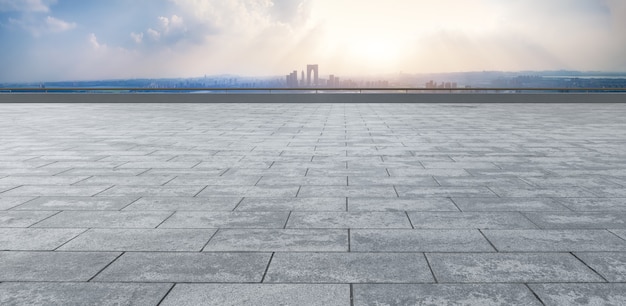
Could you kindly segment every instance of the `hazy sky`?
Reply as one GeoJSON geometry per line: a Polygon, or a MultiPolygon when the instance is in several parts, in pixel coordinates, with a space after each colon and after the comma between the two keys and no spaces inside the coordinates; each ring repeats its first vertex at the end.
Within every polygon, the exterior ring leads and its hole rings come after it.
{"type": "Polygon", "coordinates": [[[558,69],[626,71],[626,0],[88,0],[0,0],[0,81],[42,81],[117,78],[199,76],[206,74],[284,75],[293,70],[301,70],[308,64],[319,63],[322,76],[333,73],[342,75],[496,70],[545,70],[558,69]]]}

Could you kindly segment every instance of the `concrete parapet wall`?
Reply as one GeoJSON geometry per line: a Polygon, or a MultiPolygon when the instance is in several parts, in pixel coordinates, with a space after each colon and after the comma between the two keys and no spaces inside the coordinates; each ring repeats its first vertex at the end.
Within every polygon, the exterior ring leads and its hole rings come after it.
{"type": "Polygon", "coordinates": [[[332,94],[328,93],[318,94],[253,94],[249,93],[221,94],[133,94],[51,93],[8,93],[0,95],[0,103],[626,103],[626,94],[614,93],[577,93],[561,94],[557,93],[549,94],[482,94],[376,94],[372,93],[360,94],[332,94]]]}

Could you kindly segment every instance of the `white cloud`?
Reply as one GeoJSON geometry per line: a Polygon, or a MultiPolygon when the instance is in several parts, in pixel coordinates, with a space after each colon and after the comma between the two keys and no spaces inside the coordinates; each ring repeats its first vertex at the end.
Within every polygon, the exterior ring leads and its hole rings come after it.
{"type": "Polygon", "coordinates": [[[50,16],[43,18],[32,16],[21,16],[23,17],[18,19],[12,18],[8,18],[9,25],[16,26],[31,33],[34,37],[38,37],[44,34],[59,33],[69,31],[77,27],[77,24],[74,22],[69,22],[50,16]]]}
{"type": "Polygon", "coordinates": [[[160,39],[161,35],[162,34],[158,31],[151,28],[148,28],[147,33],[153,40],[158,41],[160,39]]]}
{"type": "Polygon", "coordinates": [[[91,46],[94,50],[98,50],[101,49],[106,48],[106,45],[99,42],[96,35],[94,33],[90,33],[88,36],[88,41],[91,46]]]}
{"type": "Polygon", "coordinates": [[[47,16],[46,20],[45,18],[45,23],[47,27],[47,30],[51,32],[62,32],[70,30],[75,28],[76,27],[76,23],[72,22],[68,22],[49,16],[47,16]]]}
{"type": "Polygon", "coordinates": [[[0,0],[0,11],[12,11],[35,12],[49,12],[51,5],[57,2],[56,0],[0,0]]]}
{"type": "Polygon", "coordinates": [[[143,41],[143,36],[144,36],[143,32],[137,33],[131,32],[130,35],[134,42],[138,44],[141,44],[143,41]]]}

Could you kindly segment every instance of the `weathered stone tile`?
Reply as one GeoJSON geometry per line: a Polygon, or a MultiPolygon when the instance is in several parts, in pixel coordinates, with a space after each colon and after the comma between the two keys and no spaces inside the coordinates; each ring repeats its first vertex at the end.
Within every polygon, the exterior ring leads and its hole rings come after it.
{"type": "Polygon", "coordinates": [[[124,211],[64,211],[35,225],[35,227],[70,228],[154,228],[157,226],[172,214],[171,212],[149,211],[142,212],[124,211]]]}
{"type": "Polygon", "coordinates": [[[135,229],[126,228],[122,229],[91,229],[61,247],[60,250],[69,251],[200,251],[209,240],[216,230],[206,229],[135,229]]]}
{"type": "Polygon", "coordinates": [[[410,185],[424,187],[438,187],[439,185],[431,176],[419,177],[383,177],[361,176],[352,176],[348,178],[348,184],[351,186],[382,186],[405,185],[410,185]]]}
{"type": "Polygon", "coordinates": [[[353,252],[488,252],[495,251],[481,234],[478,230],[413,230],[409,229],[391,230],[383,229],[369,230],[357,229],[351,231],[350,238],[350,251],[353,252]]]}
{"type": "Polygon", "coordinates": [[[137,197],[125,197],[120,197],[39,197],[34,199],[14,208],[13,210],[120,210],[137,199],[137,197]]]}
{"type": "Polygon", "coordinates": [[[0,211],[0,228],[19,227],[28,227],[57,213],[56,211],[34,211],[30,212],[22,211],[0,211]]]}
{"type": "Polygon", "coordinates": [[[463,211],[568,211],[568,209],[562,205],[557,200],[550,198],[458,198],[456,197],[452,199],[457,206],[463,211]]]}
{"type": "Polygon", "coordinates": [[[160,305],[166,306],[191,305],[213,305],[217,306],[226,305],[298,305],[325,306],[329,305],[350,306],[350,287],[345,284],[177,284],[160,305]]]}
{"type": "Polygon", "coordinates": [[[297,195],[299,187],[297,186],[280,187],[274,186],[206,186],[196,197],[294,197],[297,195]]]}
{"type": "Polygon", "coordinates": [[[359,176],[380,177],[387,177],[389,176],[385,168],[381,167],[375,168],[375,167],[355,169],[351,169],[341,168],[337,167],[337,168],[328,169],[320,168],[314,169],[310,169],[306,172],[306,176],[310,176],[317,177],[315,176],[326,177],[330,177],[335,176],[344,177],[348,176],[353,177],[359,176]]]}
{"type": "Polygon", "coordinates": [[[287,223],[287,228],[412,228],[405,213],[399,212],[292,212],[287,223]]]}
{"type": "Polygon", "coordinates": [[[64,243],[84,232],[84,229],[48,229],[26,228],[0,228],[0,250],[18,250],[22,251],[41,250],[53,250],[60,246],[64,243]]]}
{"type": "Polygon", "coordinates": [[[298,193],[298,197],[318,197],[322,196],[327,197],[390,197],[394,198],[398,196],[392,186],[303,186],[298,193]]]}
{"type": "Polygon", "coordinates": [[[626,228],[626,213],[606,212],[550,212],[538,213],[526,212],[525,215],[541,228],[548,229],[611,229],[609,228],[621,229],[626,228]]]}
{"type": "Polygon", "coordinates": [[[423,254],[419,253],[397,253],[393,254],[387,253],[275,253],[266,275],[264,282],[273,283],[396,283],[421,283],[434,281],[423,254]]]}
{"type": "Polygon", "coordinates": [[[191,253],[183,252],[168,253],[150,252],[128,252],[122,256],[98,275],[93,281],[114,282],[118,281],[127,282],[260,282],[270,259],[270,253],[204,253],[195,252],[191,253]]]}
{"type": "Polygon", "coordinates": [[[626,251],[626,241],[620,239],[606,230],[485,230],[483,232],[489,241],[501,252],[561,252],[584,251],[626,251]]]}
{"type": "Polygon", "coordinates": [[[2,196],[4,197],[0,197],[0,210],[7,210],[26,202],[30,201],[31,200],[35,198],[33,197],[6,197],[2,196]]]}
{"type": "Polygon", "coordinates": [[[419,229],[533,229],[537,227],[522,215],[516,212],[408,212],[408,215],[414,228],[419,229]]]}
{"type": "Polygon", "coordinates": [[[92,252],[0,252],[0,281],[83,281],[87,281],[112,261],[119,256],[119,253],[113,252],[102,252],[98,253],[92,252]]]}
{"type": "Polygon", "coordinates": [[[427,188],[419,186],[394,186],[400,198],[413,197],[495,197],[497,196],[486,187],[476,187],[472,188],[462,187],[437,187],[427,188]]]}
{"type": "Polygon", "coordinates": [[[193,211],[232,211],[237,205],[241,201],[241,197],[222,197],[214,198],[204,197],[200,198],[190,197],[141,197],[141,198],[124,208],[124,211],[143,211],[152,210],[175,211],[182,211],[186,210],[193,211]]]}
{"type": "Polygon", "coordinates": [[[626,284],[574,284],[571,283],[567,284],[529,284],[530,287],[544,303],[545,305],[554,306],[587,305],[600,305],[613,306],[626,305],[626,284]]]}
{"type": "Polygon", "coordinates": [[[575,211],[615,211],[626,212],[626,198],[559,198],[558,201],[568,208],[575,211]]]}
{"type": "Polygon", "coordinates": [[[321,230],[313,229],[222,229],[217,232],[204,249],[204,251],[240,251],[283,252],[348,252],[348,234],[347,230],[341,230],[325,229],[321,230]]]}
{"type": "Polygon", "coordinates": [[[596,195],[582,188],[578,187],[570,187],[548,188],[534,188],[530,187],[526,188],[517,188],[496,186],[489,188],[494,192],[501,197],[592,197],[596,195]]]}
{"type": "Polygon", "coordinates": [[[522,282],[526,283],[547,282],[603,282],[601,278],[571,254],[565,253],[433,253],[427,255],[430,265],[437,280],[442,283],[505,283],[522,282]]]}
{"type": "Polygon", "coordinates": [[[350,286],[337,284],[177,284],[160,305],[267,305],[315,305],[324,306],[329,305],[346,306],[350,305],[350,286]]]}
{"type": "Polygon", "coordinates": [[[491,176],[483,176],[479,177],[435,177],[436,181],[443,187],[470,187],[493,186],[500,186],[525,187],[529,187],[530,185],[524,181],[516,177],[511,177],[503,176],[505,177],[491,176]]]}
{"type": "Polygon", "coordinates": [[[404,198],[384,198],[362,197],[352,197],[348,199],[348,210],[351,211],[454,211],[458,212],[459,211],[452,201],[448,198],[437,198],[433,197],[425,198],[412,198],[408,199],[404,198]]]}
{"type": "Polygon", "coordinates": [[[171,284],[140,284],[118,283],[40,283],[36,282],[26,283],[5,283],[0,284],[0,304],[7,306],[32,305],[68,306],[91,305],[95,306],[114,305],[129,305],[148,306],[157,305],[171,287],[171,284]]]}
{"type": "Polygon", "coordinates": [[[197,165],[197,162],[128,162],[116,167],[122,169],[132,168],[147,169],[181,169],[191,168],[197,165]]]}
{"type": "Polygon", "coordinates": [[[590,253],[586,253],[576,253],[575,255],[610,282],[626,282],[626,253],[622,252],[612,252],[590,253]]]}
{"type": "Polygon", "coordinates": [[[389,176],[396,177],[414,177],[416,176],[421,177],[425,176],[448,177],[454,177],[471,176],[465,169],[422,169],[415,167],[406,167],[404,168],[388,168],[389,176]]]}
{"type": "Polygon", "coordinates": [[[60,176],[81,176],[85,175],[92,176],[115,176],[113,177],[122,176],[135,176],[145,172],[149,169],[122,169],[114,168],[116,169],[106,168],[76,168],[67,170],[55,175],[60,176]]]}
{"type": "Polygon", "coordinates": [[[342,197],[329,197],[295,198],[263,198],[245,197],[237,207],[236,211],[346,211],[346,198],[342,197]]]}
{"type": "Polygon", "coordinates": [[[202,211],[190,212],[180,211],[175,213],[159,227],[162,228],[283,228],[287,220],[289,212],[212,212],[202,211]]]}
{"type": "MultiPolygon", "coordinates": [[[[45,185],[49,186],[53,185],[57,186],[67,186],[83,180],[89,177],[87,176],[42,176],[19,176],[15,176],[11,176],[0,178],[0,185],[45,185]]],[[[107,184],[99,184],[102,186],[107,184]]]]}
{"type": "Polygon", "coordinates": [[[204,186],[126,186],[118,185],[120,186],[115,186],[97,195],[100,196],[129,196],[138,197],[151,196],[153,197],[158,196],[192,197],[193,197],[206,187],[204,186]]]}
{"type": "Polygon", "coordinates": [[[597,195],[601,197],[622,197],[622,198],[626,197],[626,188],[622,187],[607,187],[603,188],[599,187],[595,187],[590,189],[591,193],[592,191],[594,195],[597,195]]]}
{"type": "Polygon", "coordinates": [[[257,186],[298,186],[302,185],[325,186],[347,186],[347,177],[337,176],[331,176],[327,177],[321,176],[309,176],[297,177],[275,176],[265,176],[258,181],[257,186]]]}
{"type": "Polygon", "coordinates": [[[57,196],[61,197],[66,196],[93,196],[111,187],[112,186],[60,186],[38,185],[23,185],[2,193],[2,196],[24,196],[28,197],[43,196],[57,196]]]}
{"type": "MultiPolygon", "coordinates": [[[[73,185],[79,186],[83,186],[94,185],[98,186],[107,185],[117,185],[140,186],[159,186],[163,185],[176,177],[172,175],[152,175],[150,176],[93,176],[86,179],[78,182],[73,185]]],[[[193,183],[188,185],[194,185],[193,183]]]]}
{"type": "Polygon", "coordinates": [[[191,176],[179,176],[174,179],[168,182],[167,182],[166,186],[174,186],[197,185],[201,185],[205,186],[209,185],[216,186],[228,186],[232,185],[239,186],[252,186],[256,184],[261,178],[260,176],[243,176],[221,177],[192,176],[191,176]]]}
{"type": "Polygon", "coordinates": [[[521,306],[542,305],[534,296],[532,292],[525,286],[520,284],[355,284],[354,289],[354,306],[375,305],[472,305],[488,306],[517,305],[521,306]]]}

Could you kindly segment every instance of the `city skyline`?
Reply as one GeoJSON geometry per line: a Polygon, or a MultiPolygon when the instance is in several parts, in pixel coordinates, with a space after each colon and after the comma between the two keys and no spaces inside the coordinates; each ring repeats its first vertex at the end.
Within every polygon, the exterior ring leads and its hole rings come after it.
{"type": "Polygon", "coordinates": [[[341,2],[326,0],[218,0],[123,1],[89,2],[73,0],[0,0],[0,36],[4,44],[0,51],[0,82],[17,82],[176,77],[211,74],[282,75],[305,63],[316,63],[338,75],[372,75],[392,73],[432,73],[492,70],[504,71],[539,70],[626,71],[626,2],[617,0],[494,1],[490,0],[453,1],[420,1],[396,0],[387,2],[346,0],[341,2]]]}

